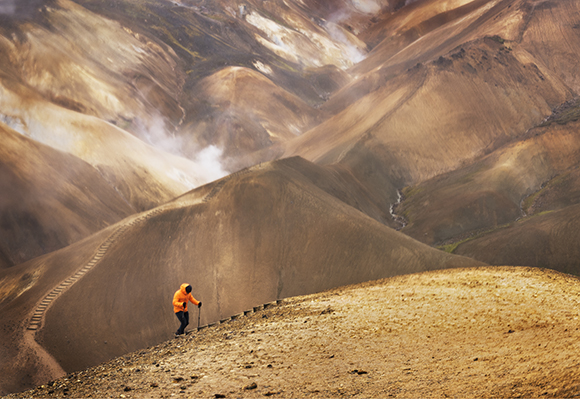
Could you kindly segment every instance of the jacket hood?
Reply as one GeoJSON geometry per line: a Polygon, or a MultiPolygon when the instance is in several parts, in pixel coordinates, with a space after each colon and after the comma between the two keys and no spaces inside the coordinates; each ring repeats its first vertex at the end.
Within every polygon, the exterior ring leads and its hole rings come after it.
{"type": "Polygon", "coordinates": [[[181,285],[180,290],[184,295],[188,295],[188,293],[186,291],[186,287],[190,285],[186,283],[185,283],[181,285]]]}

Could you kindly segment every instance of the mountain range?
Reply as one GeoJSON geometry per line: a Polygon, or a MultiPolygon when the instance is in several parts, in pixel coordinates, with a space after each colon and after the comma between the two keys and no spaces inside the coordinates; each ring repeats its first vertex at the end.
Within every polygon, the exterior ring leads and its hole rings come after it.
{"type": "Polygon", "coordinates": [[[0,4],[0,321],[0,392],[15,392],[170,338],[177,323],[169,301],[181,283],[190,282],[195,297],[203,301],[202,324],[208,324],[266,302],[382,278],[437,269],[466,268],[486,265],[543,267],[579,275],[580,159],[580,80],[577,69],[580,46],[580,4],[571,0],[320,0],[309,1],[213,0],[7,0],[0,4]]]}

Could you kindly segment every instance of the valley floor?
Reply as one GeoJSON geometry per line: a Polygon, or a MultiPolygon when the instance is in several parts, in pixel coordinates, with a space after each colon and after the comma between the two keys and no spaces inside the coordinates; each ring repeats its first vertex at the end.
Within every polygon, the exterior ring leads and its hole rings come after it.
{"type": "Polygon", "coordinates": [[[343,397],[347,398],[392,397],[418,398],[565,397],[580,396],[580,335],[579,326],[580,281],[574,277],[543,269],[486,267],[475,269],[456,269],[403,276],[342,288],[319,294],[288,299],[276,306],[140,351],[10,397],[205,397],[210,398],[221,397],[343,397]]]}

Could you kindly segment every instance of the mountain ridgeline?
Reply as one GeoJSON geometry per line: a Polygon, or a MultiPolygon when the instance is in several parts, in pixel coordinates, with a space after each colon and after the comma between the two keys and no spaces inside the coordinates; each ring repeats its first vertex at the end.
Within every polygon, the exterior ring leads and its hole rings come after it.
{"type": "Polygon", "coordinates": [[[577,69],[580,46],[580,4],[572,0],[319,0],[315,1],[207,0],[20,0],[0,6],[0,393],[14,392],[168,339],[177,327],[170,299],[181,283],[190,282],[195,297],[202,300],[201,320],[204,325],[269,301],[387,277],[424,271],[490,265],[546,267],[579,276],[580,158],[580,80],[577,69]]]}

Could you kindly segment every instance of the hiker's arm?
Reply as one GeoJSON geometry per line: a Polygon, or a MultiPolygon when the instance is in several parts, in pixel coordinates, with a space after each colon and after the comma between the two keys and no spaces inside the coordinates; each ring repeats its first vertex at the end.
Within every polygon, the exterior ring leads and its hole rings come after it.
{"type": "Polygon", "coordinates": [[[197,301],[190,293],[189,295],[189,299],[194,305],[198,306],[200,303],[200,301],[197,301]]]}

